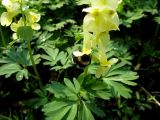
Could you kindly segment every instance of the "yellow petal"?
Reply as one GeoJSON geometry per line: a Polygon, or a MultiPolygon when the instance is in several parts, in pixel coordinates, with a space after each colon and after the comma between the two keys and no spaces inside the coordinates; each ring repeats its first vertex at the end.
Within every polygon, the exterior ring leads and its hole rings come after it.
{"type": "Polygon", "coordinates": [[[108,45],[110,42],[110,36],[108,31],[102,33],[100,33],[99,38],[99,39],[101,42],[99,44],[100,49],[101,47],[105,49],[106,49],[108,45]]]}
{"type": "Polygon", "coordinates": [[[116,58],[111,58],[109,61],[112,65],[118,62],[118,59],[116,58]]]}
{"type": "Polygon", "coordinates": [[[8,13],[9,12],[12,16],[13,17],[20,13],[21,11],[20,7],[20,3],[16,0],[3,0],[2,2],[2,6],[3,4],[6,8],[8,13]]]}
{"type": "Polygon", "coordinates": [[[13,23],[12,23],[10,27],[12,31],[16,32],[18,28],[18,26],[15,22],[13,23]]]}
{"type": "Polygon", "coordinates": [[[10,26],[12,31],[17,32],[18,28],[22,26],[24,26],[24,22],[22,18],[22,16],[19,21],[16,23],[15,22],[10,25],[12,26],[10,26]]]}
{"type": "Polygon", "coordinates": [[[6,7],[8,12],[12,13],[14,17],[15,16],[19,13],[20,13],[20,4],[16,2],[14,3],[10,6],[8,6],[6,7]]]}
{"type": "Polygon", "coordinates": [[[3,12],[1,15],[0,20],[1,25],[4,26],[9,26],[11,24],[12,20],[12,16],[7,12],[3,12]]]}
{"type": "Polygon", "coordinates": [[[40,14],[38,14],[34,12],[31,11],[26,14],[26,18],[29,23],[34,23],[39,21],[40,19],[40,14]]]}
{"type": "Polygon", "coordinates": [[[105,9],[102,11],[98,11],[94,12],[94,9],[92,13],[87,14],[84,18],[83,23],[84,23],[83,25],[83,29],[88,31],[90,32],[94,32],[94,33],[98,31],[99,33],[107,31],[116,30],[118,29],[119,21],[119,19],[117,13],[114,12],[106,9],[105,11],[105,9]]]}
{"type": "Polygon", "coordinates": [[[2,5],[6,6],[10,6],[12,4],[11,0],[2,0],[2,5]]]}
{"type": "Polygon", "coordinates": [[[97,7],[101,7],[105,6],[113,10],[116,10],[118,6],[118,4],[122,1],[120,0],[92,0],[92,6],[97,7]]]}
{"type": "Polygon", "coordinates": [[[107,58],[105,50],[107,48],[100,48],[98,45],[98,51],[99,49],[98,54],[98,58],[101,66],[110,66],[111,64],[111,62],[107,60],[107,58]]]}
{"type": "Polygon", "coordinates": [[[91,38],[92,40],[91,35],[89,32],[85,31],[84,34],[83,46],[83,50],[82,50],[84,54],[90,54],[91,52],[92,45],[92,41],[91,38]]]}
{"type": "Polygon", "coordinates": [[[40,25],[38,23],[34,23],[31,25],[32,29],[37,30],[41,29],[40,28],[40,25]]]}
{"type": "Polygon", "coordinates": [[[13,32],[12,37],[14,40],[18,39],[18,37],[16,33],[14,33],[13,32]]]}

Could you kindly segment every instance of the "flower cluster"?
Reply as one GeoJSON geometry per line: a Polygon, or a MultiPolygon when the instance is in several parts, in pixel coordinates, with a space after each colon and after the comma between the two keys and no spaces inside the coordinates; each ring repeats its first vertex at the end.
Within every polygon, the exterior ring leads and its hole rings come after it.
{"type": "Polygon", "coordinates": [[[2,26],[10,26],[11,30],[15,32],[13,35],[13,38],[16,39],[17,39],[16,33],[19,27],[24,26],[31,26],[31,28],[35,30],[39,30],[40,29],[40,25],[37,23],[40,19],[40,14],[39,14],[33,11],[36,11],[32,9],[32,10],[27,6],[25,6],[25,0],[2,0],[2,3],[1,4],[6,8],[6,12],[3,12],[0,17],[0,22],[2,26]],[[20,13],[21,15],[21,16],[19,15],[20,13]],[[19,20],[17,20],[18,17],[19,20]],[[15,19],[13,19],[14,17],[15,19]]]}
{"type": "Polygon", "coordinates": [[[85,54],[89,54],[95,49],[97,49],[96,56],[100,64],[100,69],[107,67],[109,67],[116,62],[117,62],[117,59],[115,59],[107,60],[106,54],[105,50],[107,46],[107,43],[110,39],[109,31],[114,30],[118,30],[119,23],[119,19],[116,10],[118,6],[121,1],[119,0],[91,0],[91,6],[87,8],[86,8],[82,10],[88,14],[84,17],[83,26],[83,32],[84,36],[83,45],[83,53],[85,54]]]}

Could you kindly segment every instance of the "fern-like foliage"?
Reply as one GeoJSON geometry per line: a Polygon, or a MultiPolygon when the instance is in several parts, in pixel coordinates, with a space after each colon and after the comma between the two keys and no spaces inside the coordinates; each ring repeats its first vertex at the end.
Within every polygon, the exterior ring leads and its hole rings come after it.
{"type": "Polygon", "coordinates": [[[46,30],[51,32],[62,29],[63,28],[68,24],[70,23],[73,24],[75,23],[75,21],[71,19],[67,19],[65,20],[61,20],[61,21],[57,23],[52,23],[50,20],[46,22],[49,23],[45,25],[44,28],[46,30]],[[51,24],[52,24],[52,25],[51,26],[51,24]]]}
{"type": "Polygon", "coordinates": [[[131,27],[131,24],[135,21],[147,16],[148,14],[145,13],[149,13],[153,15],[154,15],[158,13],[157,8],[157,4],[158,4],[157,0],[145,1],[147,0],[138,0],[140,1],[134,0],[123,0],[122,4],[119,7],[119,11],[121,18],[120,16],[121,20],[121,23],[127,27],[131,27]],[[127,8],[127,13],[126,11],[127,8]]]}
{"type": "Polygon", "coordinates": [[[138,77],[137,73],[129,70],[123,69],[123,68],[125,64],[126,63],[121,62],[117,64],[112,66],[108,71],[104,77],[102,78],[103,82],[107,84],[109,88],[113,90],[113,95],[118,97],[123,96],[125,98],[131,98],[130,92],[131,93],[132,93],[131,89],[130,89],[126,86],[133,86],[138,85],[132,80],[136,80],[138,77]]]}
{"type": "MultiPolygon", "coordinates": [[[[6,53],[0,61],[0,62],[2,65],[0,67],[0,75],[5,75],[6,78],[10,77],[12,74],[16,74],[16,79],[19,81],[23,79],[23,77],[26,79],[28,79],[29,75],[29,73],[27,69],[28,66],[32,66],[32,63],[30,59],[29,52],[27,50],[20,48],[11,48],[11,49],[6,51],[6,53]]],[[[38,64],[40,61],[40,55],[38,54],[33,56],[35,63],[36,64],[38,64]]]]}
{"type": "Polygon", "coordinates": [[[41,59],[47,60],[43,63],[46,65],[50,65],[52,67],[50,68],[56,70],[65,69],[69,67],[72,66],[71,55],[71,50],[70,52],[68,48],[68,52],[61,51],[61,53],[58,48],[55,48],[51,47],[53,48],[47,47],[49,48],[44,47],[44,49],[47,54],[43,54],[41,57],[43,58],[41,59]]]}
{"type": "MultiPolygon", "coordinates": [[[[95,120],[95,119],[92,113],[93,113],[100,117],[104,117],[105,115],[103,111],[91,101],[89,100],[93,100],[89,97],[94,97],[94,93],[93,95],[92,92],[84,88],[83,87],[78,80],[74,79],[73,80],[72,82],[68,79],[65,78],[64,81],[65,85],[61,84],[57,82],[53,82],[53,83],[48,85],[47,90],[51,93],[53,93],[55,97],[54,100],[44,106],[43,110],[46,116],[46,120],[59,120],[63,119],[70,120],[95,120]]],[[[96,87],[96,83],[92,82],[92,90],[97,91],[97,95],[99,90],[99,94],[102,96],[103,93],[101,92],[103,89],[104,88],[99,89],[96,87]]],[[[82,75],[81,78],[82,80],[82,75]]]]}

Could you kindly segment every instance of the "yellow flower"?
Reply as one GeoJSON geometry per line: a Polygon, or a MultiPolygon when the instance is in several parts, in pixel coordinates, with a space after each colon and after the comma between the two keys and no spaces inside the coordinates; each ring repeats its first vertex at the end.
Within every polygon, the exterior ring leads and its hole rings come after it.
{"type": "Polygon", "coordinates": [[[95,33],[99,33],[107,31],[116,30],[118,29],[119,21],[119,19],[117,13],[114,11],[104,7],[100,8],[94,7],[89,7],[91,8],[87,8],[82,11],[88,12],[88,14],[84,17],[83,26],[83,30],[87,30],[87,31],[95,33]]]}
{"type": "Polygon", "coordinates": [[[20,5],[18,1],[16,0],[2,0],[2,5],[4,5],[6,7],[7,11],[8,12],[3,12],[0,18],[0,22],[2,26],[9,26],[12,22],[13,17],[19,14],[20,12],[20,5]]]}
{"type": "Polygon", "coordinates": [[[1,15],[0,20],[1,25],[4,26],[9,26],[12,22],[12,17],[13,19],[12,15],[9,15],[11,14],[7,12],[3,12],[1,15]]]}
{"type": "Polygon", "coordinates": [[[19,21],[17,23],[13,22],[10,27],[12,31],[17,32],[18,28],[22,26],[24,26],[24,22],[22,16],[19,21]]]}
{"type": "Polygon", "coordinates": [[[24,26],[24,22],[22,16],[19,21],[17,23],[15,22],[12,23],[10,27],[12,31],[16,32],[12,34],[12,38],[15,40],[19,39],[18,38],[17,33],[16,33],[19,27],[24,26]]]}
{"type": "Polygon", "coordinates": [[[88,54],[87,55],[91,53],[92,45],[92,36],[88,31],[84,31],[84,35],[83,46],[83,50],[82,50],[84,54],[88,54]]]}
{"type": "Polygon", "coordinates": [[[85,12],[87,12],[87,14],[84,18],[83,23],[83,33],[84,37],[83,44],[83,53],[86,54],[90,54],[92,50],[92,59],[95,63],[99,63],[100,65],[97,69],[95,76],[98,77],[105,75],[106,72],[111,66],[112,65],[118,61],[118,59],[114,58],[113,58],[109,60],[108,59],[106,55],[106,49],[110,39],[109,31],[114,30],[118,30],[119,28],[119,18],[117,14],[116,10],[121,0],[91,0],[91,7],[89,7],[82,10],[85,12]]]}
{"type": "Polygon", "coordinates": [[[31,26],[33,28],[31,29],[38,30],[40,29],[40,25],[37,23],[40,19],[40,14],[34,13],[36,12],[28,11],[30,12],[26,12],[25,16],[26,14],[26,20],[27,26],[31,26]]]}
{"type": "Polygon", "coordinates": [[[13,39],[16,40],[18,39],[17,33],[13,33],[12,36],[13,39]]]}
{"type": "Polygon", "coordinates": [[[106,7],[107,8],[115,11],[120,3],[121,3],[122,0],[92,0],[92,2],[91,6],[96,7],[106,7]]]}
{"type": "Polygon", "coordinates": [[[40,19],[40,14],[35,13],[35,12],[30,11],[25,14],[26,16],[27,21],[31,23],[34,23],[39,21],[40,19]]]}
{"type": "Polygon", "coordinates": [[[83,9],[83,11],[88,13],[84,18],[84,22],[83,29],[85,30],[89,30],[87,31],[92,32],[96,33],[99,32],[99,33],[107,31],[116,30],[118,29],[119,21],[118,14],[117,16],[116,10],[118,6],[121,1],[122,0],[91,0],[91,7],[83,9]]]}
{"type": "Polygon", "coordinates": [[[18,0],[2,0],[2,5],[4,5],[6,7],[7,11],[7,12],[12,13],[13,13],[13,16],[18,15],[16,14],[20,12],[20,4],[18,0]]]}

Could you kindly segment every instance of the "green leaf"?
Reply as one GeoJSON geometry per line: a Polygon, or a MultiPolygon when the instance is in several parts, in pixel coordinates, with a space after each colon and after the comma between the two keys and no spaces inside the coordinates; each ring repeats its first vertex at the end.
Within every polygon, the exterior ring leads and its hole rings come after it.
{"type": "Polygon", "coordinates": [[[160,24],[160,16],[157,17],[156,16],[154,20],[159,24],[160,24]]]}
{"type": "Polygon", "coordinates": [[[56,111],[49,113],[49,116],[45,118],[47,119],[45,120],[62,120],[62,119],[71,108],[71,106],[68,106],[64,107],[60,109],[59,109],[56,111]]]}
{"type": "Polygon", "coordinates": [[[115,92],[115,96],[116,94],[119,98],[119,96],[123,96],[125,98],[131,98],[130,92],[131,93],[133,92],[128,88],[122,84],[120,83],[108,80],[104,80],[104,82],[110,86],[112,87],[110,88],[113,88],[115,92]]]}
{"type": "Polygon", "coordinates": [[[28,73],[27,69],[23,69],[23,70],[18,71],[16,75],[16,77],[17,81],[21,81],[23,78],[24,76],[27,80],[28,78],[28,73]]]}
{"type": "Polygon", "coordinates": [[[117,64],[116,64],[111,67],[109,71],[111,72],[112,71],[119,68],[123,67],[126,63],[122,62],[121,62],[117,64]]]}
{"type": "Polygon", "coordinates": [[[94,81],[94,85],[93,83],[90,88],[93,90],[103,90],[107,88],[107,85],[102,82],[98,81],[96,81],[95,83],[94,81]]]}
{"type": "Polygon", "coordinates": [[[51,112],[55,111],[59,109],[63,109],[61,108],[68,106],[68,103],[67,102],[59,101],[54,101],[49,103],[43,106],[45,107],[41,110],[44,111],[46,115],[50,113],[51,112]]]}
{"type": "Polygon", "coordinates": [[[10,75],[19,71],[21,71],[21,69],[22,69],[20,65],[16,64],[12,63],[14,64],[5,64],[1,66],[0,67],[0,75],[7,75],[8,78],[10,75]]]}
{"type": "MultiPolygon", "coordinates": [[[[31,66],[32,64],[32,62],[31,62],[28,50],[24,49],[20,48],[22,47],[17,48],[13,47],[6,53],[6,57],[3,58],[3,61],[0,61],[0,62],[7,63],[16,63],[18,64],[26,67],[27,66],[31,66]]],[[[36,65],[37,64],[40,62],[40,54],[36,54],[38,55],[33,55],[33,57],[36,65]]]]}
{"type": "Polygon", "coordinates": [[[111,96],[110,92],[108,91],[104,91],[100,90],[102,91],[98,90],[100,91],[95,91],[95,95],[100,98],[106,100],[110,98],[111,96]]]}
{"type": "Polygon", "coordinates": [[[94,117],[91,112],[86,105],[84,101],[83,103],[83,109],[82,120],[95,120],[94,117]]]}
{"type": "Polygon", "coordinates": [[[17,81],[21,81],[23,78],[23,71],[22,70],[18,72],[17,71],[16,77],[17,81]]]}
{"type": "MultiPolygon", "coordinates": [[[[69,24],[73,24],[76,22],[72,19],[63,19],[63,20],[57,23],[53,24],[54,23],[49,23],[44,26],[44,29],[51,32],[62,29],[63,28],[68,24],[71,23],[69,24]],[[53,25],[50,25],[51,24],[53,25]]],[[[55,6],[54,4],[53,6],[55,6]]]]}
{"type": "Polygon", "coordinates": [[[44,104],[44,108],[42,110],[45,114],[46,117],[47,115],[46,120],[62,120],[60,119],[65,118],[67,120],[74,120],[75,116],[76,118],[77,110],[77,106],[76,102],[66,101],[67,100],[63,101],[63,98],[61,101],[57,100],[56,100],[45,105],[44,104]]]}
{"type": "Polygon", "coordinates": [[[33,35],[33,31],[31,27],[29,26],[22,26],[18,28],[17,33],[18,37],[23,40],[30,41],[32,40],[33,35]]]}
{"type": "Polygon", "coordinates": [[[23,69],[23,76],[26,78],[24,79],[28,79],[28,70],[27,69],[23,69]]]}
{"type": "Polygon", "coordinates": [[[78,120],[95,120],[94,117],[88,107],[87,107],[85,102],[81,102],[83,103],[79,106],[78,115],[78,120]]]}
{"type": "Polygon", "coordinates": [[[67,87],[57,82],[53,82],[52,84],[48,85],[46,89],[50,92],[53,93],[56,98],[58,98],[62,99],[63,98],[64,99],[73,100],[73,101],[78,99],[78,98],[77,94],[67,87]]]}
{"type": "Polygon", "coordinates": [[[84,71],[83,73],[81,73],[78,77],[78,79],[77,79],[80,85],[82,85],[84,81],[85,75],[84,71]]]}
{"type": "Polygon", "coordinates": [[[52,67],[51,70],[53,69],[57,71],[57,70],[64,69],[69,68],[67,67],[71,66],[71,61],[69,60],[68,53],[63,51],[60,52],[59,49],[53,47],[51,48],[52,47],[45,48],[47,47],[42,47],[45,51],[47,54],[43,54],[41,57],[45,60],[47,60],[43,63],[46,65],[50,65],[52,67]]]}
{"type": "Polygon", "coordinates": [[[74,79],[73,78],[73,82],[75,87],[76,93],[79,93],[81,88],[80,84],[79,84],[78,80],[74,79]]]}
{"type": "Polygon", "coordinates": [[[73,104],[71,109],[70,110],[66,120],[74,120],[77,114],[77,104],[73,104]]]}
{"type": "Polygon", "coordinates": [[[92,2],[90,0],[76,0],[77,5],[88,5],[92,2]]]}
{"type": "Polygon", "coordinates": [[[75,88],[71,81],[66,78],[64,78],[64,82],[68,88],[74,92],[76,92],[75,88]]]}
{"type": "Polygon", "coordinates": [[[93,74],[95,74],[97,69],[99,66],[97,65],[92,64],[88,65],[88,73],[93,74]]]}
{"type": "Polygon", "coordinates": [[[101,110],[96,104],[92,103],[88,104],[90,103],[87,104],[88,107],[93,113],[102,118],[106,116],[104,112],[104,111],[101,110]]]}
{"type": "Polygon", "coordinates": [[[37,109],[42,106],[46,104],[47,104],[48,100],[48,98],[46,97],[38,97],[36,98],[31,98],[33,99],[23,101],[24,104],[32,108],[37,109]]]}
{"type": "Polygon", "coordinates": [[[133,81],[134,79],[135,81],[138,77],[137,73],[129,70],[127,70],[123,68],[126,63],[124,62],[119,62],[121,63],[114,64],[108,71],[102,79],[104,83],[106,83],[109,87],[109,89],[113,89],[114,92],[113,93],[119,97],[120,96],[122,96],[126,98],[130,98],[131,97],[130,93],[133,92],[128,88],[125,86],[128,85],[134,86],[138,84],[133,81]],[[127,85],[124,85],[125,84],[127,85]]]}
{"type": "Polygon", "coordinates": [[[137,85],[136,83],[131,81],[132,80],[136,80],[138,77],[136,72],[128,71],[116,71],[112,72],[107,74],[109,75],[104,76],[106,77],[102,79],[106,81],[108,80],[112,81],[116,81],[121,82],[125,84],[134,86],[137,85]]]}

